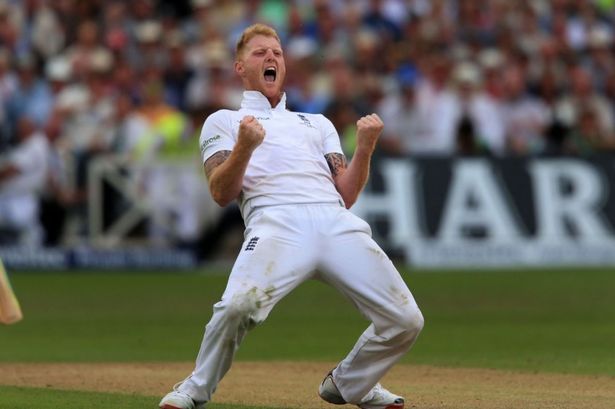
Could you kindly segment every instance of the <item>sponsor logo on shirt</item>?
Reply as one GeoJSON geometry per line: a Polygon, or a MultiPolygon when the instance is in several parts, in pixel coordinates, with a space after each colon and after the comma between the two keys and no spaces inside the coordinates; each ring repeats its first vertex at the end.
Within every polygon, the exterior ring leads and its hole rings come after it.
{"type": "MultiPolygon", "coordinates": [[[[268,117],[259,117],[258,116],[254,117],[254,118],[259,121],[265,120],[269,120],[272,118],[268,117]]],[[[236,122],[240,124],[242,120],[243,119],[237,119],[236,122]]]]}
{"type": "Polygon", "coordinates": [[[213,143],[217,141],[221,138],[221,135],[217,135],[219,134],[216,135],[203,141],[201,145],[201,151],[204,151],[206,147],[213,143]]]}

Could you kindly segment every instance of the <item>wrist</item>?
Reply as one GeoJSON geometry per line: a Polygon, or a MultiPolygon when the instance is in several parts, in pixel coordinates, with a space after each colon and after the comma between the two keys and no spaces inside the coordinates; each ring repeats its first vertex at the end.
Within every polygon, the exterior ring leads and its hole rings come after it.
{"type": "Polygon", "coordinates": [[[371,156],[374,151],[376,146],[375,142],[373,143],[358,143],[356,148],[355,151],[355,155],[359,154],[362,155],[366,155],[371,156]]]}

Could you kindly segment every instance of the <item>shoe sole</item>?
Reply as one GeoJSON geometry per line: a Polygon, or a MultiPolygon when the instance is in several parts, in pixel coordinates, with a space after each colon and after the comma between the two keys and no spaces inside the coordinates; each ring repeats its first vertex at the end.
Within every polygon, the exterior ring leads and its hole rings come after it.
{"type": "Polygon", "coordinates": [[[161,409],[184,409],[176,406],[175,406],[167,404],[164,405],[159,407],[161,409]]]}
{"type": "Polygon", "coordinates": [[[386,406],[358,406],[362,409],[404,409],[404,403],[400,403],[402,404],[394,404],[386,406]]]}

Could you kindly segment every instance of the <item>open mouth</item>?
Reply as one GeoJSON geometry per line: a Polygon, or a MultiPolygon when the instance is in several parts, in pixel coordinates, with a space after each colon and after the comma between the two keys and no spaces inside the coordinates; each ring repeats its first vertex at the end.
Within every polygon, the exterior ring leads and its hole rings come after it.
{"type": "Polygon", "coordinates": [[[269,67],[265,69],[264,73],[264,77],[266,82],[274,82],[276,78],[277,74],[276,69],[275,67],[269,67]]]}

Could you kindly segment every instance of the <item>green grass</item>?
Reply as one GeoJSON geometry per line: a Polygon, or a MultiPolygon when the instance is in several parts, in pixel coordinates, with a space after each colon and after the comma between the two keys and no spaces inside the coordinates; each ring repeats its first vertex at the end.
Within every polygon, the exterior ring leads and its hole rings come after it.
{"type": "MultiPolygon", "coordinates": [[[[132,395],[71,391],[63,391],[40,388],[29,388],[0,386],[0,409],[30,409],[34,408],[41,409],[55,409],[59,408],[66,409],[107,409],[111,408],[132,409],[155,408],[160,398],[147,397],[132,395]]],[[[219,404],[212,403],[207,409],[271,409],[273,408],[219,404]]]]}
{"type": "MultiPolygon", "coordinates": [[[[603,269],[573,270],[522,270],[463,272],[405,272],[404,276],[424,313],[426,326],[416,345],[402,362],[449,366],[499,368],[529,371],[615,375],[615,301],[615,271],[603,269]]],[[[202,274],[168,273],[15,273],[11,275],[13,286],[22,304],[26,320],[16,325],[0,327],[0,362],[193,361],[206,323],[227,281],[223,274],[202,271],[202,274]]],[[[347,301],[330,288],[319,282],[308,282],[291,294],[276,307],[267,321],[248,336],[238,354],[237,360],[303,360],[336,361],[345,355],[367,324],[347,301]]],[[[55,391],[2,387],[0,391],[0,408],[51,407],[151,407],[156,401],[145,397],[106,394],[72,393],[55,391]],[[104,406],[80,403],[72,406],[38,403],[54,400],[82,402],[93,400],[104,406]],[[45,398],[28,399],[41,393],[45,398]],[[114,406],[114,398],[123,403],[114,406]]],[[[232,406],[217,405],[211,407],[224,409],[232,406]]]]}
{"type": "MultiPolygon", "coordinates": [[[[612,300],[615,287],[615,270],[547,270],[458,272],[403,272],[426,318],[426,326],[415,347],[403,362],[428,364],[615,375],[615,355],[611,352],[615,341],[615,304],[612,300]]],[[[18,325],[0,328],[0,361],[26,362],[129,361],[193,361],[213,304],[223,291],[227,278],[222,274],[109,273],[12,273],[12,282],[22,304],[26,320],[18,325]]],[[[239,352],[238,360],[337,360],[343,357],[367,324],[343,297],[321,282],[308,282],[292,293],[276,307],[267,321],[249,335],[239,352]]]]}

